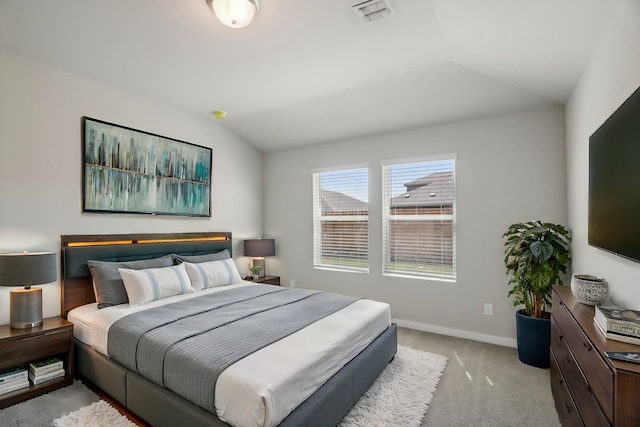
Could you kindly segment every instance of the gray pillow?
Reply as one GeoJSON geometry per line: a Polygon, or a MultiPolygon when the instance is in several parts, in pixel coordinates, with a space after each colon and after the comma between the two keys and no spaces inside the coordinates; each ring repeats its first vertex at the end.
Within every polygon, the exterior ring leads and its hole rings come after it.
{"type": "Polygon", "coordinates": [[[99,309],[126,303],[128,302],[128,297],[120,274],[117,268],[125,268],[138,270],[142,269],[153,268],[168,267],[173,265],[173,258],[170,254],[161,257],[152,259],[122,262],[111,262],[88,260],[87,264],[92,276],[94,291],[96,299],[99,309]]]}
{"type": "Polygon", "coordinates": [[[218,252],[200,255],[186,255],[172,254],[177,264],[184,262],[195,263],[200,263],[205,262],[222,260],[231,258],[230,252],[227,248],[223,250],[218,252]]]}

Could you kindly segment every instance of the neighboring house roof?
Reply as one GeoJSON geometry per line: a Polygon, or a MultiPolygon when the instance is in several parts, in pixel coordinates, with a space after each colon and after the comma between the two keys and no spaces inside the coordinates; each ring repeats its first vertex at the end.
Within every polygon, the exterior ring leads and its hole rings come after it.
{"type": "Polygon", "coordinates": [[[415,180],[405,184],[407,192],[391,199],[391,207],[435,206],[450,205],[454,204],[454,179],[453,172],[438,172],[415,180]]]}
{"type": "Polygon", "coordinates": [[[333,212],[349,212],[368,211],[368,203],[362,201],[339,192],[326,190],[322,190],[322,213],[333,212]]]}
{"type": "MultiPolygon", "coordinates": [[[[405,184],[404,184],[408,191],[391,199],[391,207],[397,207],[433,206],[452,205],[454,202],[454,179],[453,172],[440,172],[425,176],[405,184]]],[[[336,191],[322,190],[322,213],[350,213],[368,211],[368,203],[336,191]]]]}

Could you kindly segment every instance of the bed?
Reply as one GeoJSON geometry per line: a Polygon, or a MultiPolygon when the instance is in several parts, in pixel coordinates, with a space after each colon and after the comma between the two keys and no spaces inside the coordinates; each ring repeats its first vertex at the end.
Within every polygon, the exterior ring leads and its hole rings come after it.
{"type": "MultiPolygon", "coordinates": [[[[283,331],[283,337],[236,361],[220,372],[215,389],[215,408],[207,408],[180,394],[179,388],[172,391],[159,385],[153,376],[143,375],[108,357],[99,342],[107,342],[108,331],[101,334],[95,325],[106,322],[109,328],[137,315],[123,316],[136,308],[125,305],[98,310],[88,261],[127,262],[137,260],[149,260],[173,254],[188,258],[232,250],[232,235],[226,232],[118,235],[61,235],[62,281],[61,314],[74,322],[75,372],[93,383],[125,407],[154,426],[227,426],[232,425],[335,426],[393,358],[397,348],[396,325],[390,323],[389,313],[382,314],[381,304],[360,300],[341,306],[292,332],[283,331]],[[297,379],[275,376],[288,365],[301,365],[297,379]],[[252,396],[244,387],[263,387],[274,394],[252,396]],[[332,337],[331,330],[344,329],[352,336],[332,337]],[[359,315],[371,309],[379,311],[370,319],[359,315]],[[336,345],[340,351],[319,347],[314,351],[316,345],[336,345]],[[295,384],[297,389],[289,390],[280,383],[295,384]],[[331,367],[323,365],[325,359],[333,359],[331,367]],[[266,385],[258,383],[265,377],[268,381],[266,385]]],[[[253,293],[270,300],[280,295],[304,302],[314,298],[329,298],[310,291],[241,282],[230,286],[208,289],[192,294],[180,296],[182,307],[196,307],[203,298],[217,299],[221,295],[253,293]]],[[[145,309],[155,304],[162,306],[178,296],[142,305],[145,309]]],[[[152,309],[171,312],[172,305],[152,309]]]]}

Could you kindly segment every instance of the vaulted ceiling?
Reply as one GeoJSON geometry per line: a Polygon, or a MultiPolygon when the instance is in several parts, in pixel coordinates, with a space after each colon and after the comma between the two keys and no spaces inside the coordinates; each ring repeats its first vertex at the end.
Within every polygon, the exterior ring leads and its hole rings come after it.
{"type": "Polygon", "coordinates": [[[400,130],[529,110],[566,102],[600,35],[617,0],[387,0],[394,13],[388,17],[365,24],[351,7],[362,0],[261,0],[261,11],[246,29],[228,29],[217,20],[204,0],[0,0],[0,48],[69,72],[168,105],[212,118],[211,111],[226,110],[229,117],[221,123],[264,153],[400,130]]]}

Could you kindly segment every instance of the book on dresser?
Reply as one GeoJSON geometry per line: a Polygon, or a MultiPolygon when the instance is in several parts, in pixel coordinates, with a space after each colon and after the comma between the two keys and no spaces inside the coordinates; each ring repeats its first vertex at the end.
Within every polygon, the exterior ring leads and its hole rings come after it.
{"type": "Polygon", "coordinates": [[[636,345],[640,345],[640,337],[629,335],[624,334],[616,332],[605,330],[598,321],[594,318],[594,322],[596,329],[604,335],[608,339],[636,345]]]}
{"type": "Polygon", "coordinates": [[[622,309],[615,307],[600,307],[596,306],[594,313],[594,321],[601,331],[607,335],[612,334],[612,339],[620,338],[618,340],[635,344],[640,344],[640,311],[626,309],[622,309]],[[624,339],[628,337],[634,340],[624,339]]]}
{"type": "Polygon", "coordinates": [[[633,363],[640,364],[640,352],[612,352],[608,351],[604,353],[611,359],[621,360],[633,363]]]}

